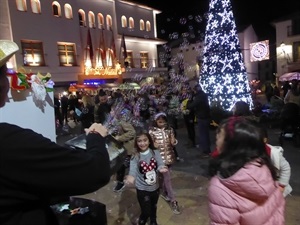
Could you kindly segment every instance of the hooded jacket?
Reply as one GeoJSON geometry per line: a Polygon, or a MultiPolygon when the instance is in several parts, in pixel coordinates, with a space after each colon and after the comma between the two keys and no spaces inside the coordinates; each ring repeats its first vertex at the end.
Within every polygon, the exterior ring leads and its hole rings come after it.
{"type": "Polygon", "coordinates": [[[122,143],[122,144],[128,155],[131,155],[135,153],[134,143],[135,135],[136,137],[136,132],[133,126],[129,123],[122,120],[120,120],[119,123],[118,129],[118,133],[115,137],[116,140],[122,143]]]}
{"type": "Polygon", "coordinates": [[[230,177],[225,179],[217,175],[212,178],[208,189],[210,224],[215,225],[225,224],[236,225],[285,225],[285,200],[279,188],[279,184],[272,178],[270,171],[266,165],[260,166],[255,161],[247,164],[230,177]]]}
{"type": "Polygon", "coordinates": [[[172,127],[163,128],[153,127],[149,129],[149,133],[153,140],[154,144],[159,150],[162,158],[166,166],[167,165],[172,165],[175,161],[174,145],[172,143],[172,139],[175,139],[175,135],[172,127]]]}

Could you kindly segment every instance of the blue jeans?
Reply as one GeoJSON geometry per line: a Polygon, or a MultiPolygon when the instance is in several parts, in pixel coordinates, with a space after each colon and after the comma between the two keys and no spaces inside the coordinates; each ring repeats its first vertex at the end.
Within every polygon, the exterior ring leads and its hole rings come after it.
{"type": "Polygon", "coordinates": [[[210,154],[211,153],[210,146],[210,130],[209,132],[210,124],[210,120],[208,119],[201,119],[197,118],[197,122],[199,137],[198,142],[199,146],[202,151],[202,153],[206,154],[210,154]]]}

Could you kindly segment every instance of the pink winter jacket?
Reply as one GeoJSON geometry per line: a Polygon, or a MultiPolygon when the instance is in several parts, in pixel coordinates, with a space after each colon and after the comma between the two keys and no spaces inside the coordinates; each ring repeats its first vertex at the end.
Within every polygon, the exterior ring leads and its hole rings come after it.
{"type": "Polygon", "coordinates": [[[218,176],[214,176],[211,180],[208,190],[210,223],[212,225],[285,225],[285,200],[279,188],[278,183],[273,180],[270,171],[266,165],[261,167],[255,162],[247,164],[233,175],[227,179],[223,179],[218,176]]]}

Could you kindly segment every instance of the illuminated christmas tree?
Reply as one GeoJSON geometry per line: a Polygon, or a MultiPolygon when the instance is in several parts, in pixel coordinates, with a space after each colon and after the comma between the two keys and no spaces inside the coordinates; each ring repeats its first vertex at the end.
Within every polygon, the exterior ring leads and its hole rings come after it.
{"type": "Polygon", "coordinates": [[[253,108],[253,104],[249,82],[242,55],[235,22],[233,14],[232,7],[230,0],[210,0],[208,15],[208,19],[205,32],[205,37],[203,55],[203,62],[200,73],[200,83],[204,91],[208,94],[209,98],[210,104],[218,104],[225,110],[231,110],[236,101],[242,100],[246,102],[253,108]]]}

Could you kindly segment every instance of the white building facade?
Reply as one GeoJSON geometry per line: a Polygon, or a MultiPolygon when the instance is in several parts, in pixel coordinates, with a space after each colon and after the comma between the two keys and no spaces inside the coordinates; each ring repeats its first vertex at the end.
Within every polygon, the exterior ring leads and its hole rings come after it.
{"type": "MultiPolygon", "coordinates": [[[[191,78],[195,76],[199,76],[199,70],[201,66],[202,54],[204,43],[197,43],[195,44],[190,44],[188,45],[182,44],[177,48],[173,48],[171,52],[173,64],[174,69],[178,71],[178,65],[180,61],[184,66],[184,72],[187,77],[191,78]]],[[[251,62],[250,57],[250,43],[257,42],[257,36],[251,24],[245,28],[241,30],[239,30],[238,35],[239,40],[246,69],[248,75],[249,81],[257,78],[258,74],[258,62],[251,62]]]]}
{"type": "Polygon", "coordinates": [[[276,30],[276,46],[277,68],[277,73],[278,77],[282,76],[283,74],[292,72],[296,71],[300,72],[300,17],[298,12],[294,14],[288,15],[284,18],[277,20],[272,23],[276,30]]]}
{"type": "Polygon", "coordinates": [[[71,82],[85,83],[88,79],[94,81],[101,80],[105,83],[117,82],[121,83],[136,76],[144,77],[155,76],[167,71],[159,61],[157,51],[157,45],[164,44],[163,40],[157,38],[156,27],[156,14],[161,12],[149,7],[128,2],[105,0],[100,1],[92,0],[55,1],[21,0],[12,1],[2,0],[0,4],[1,9],[0,22],[0,39],[12,40],[18,44],[20,50],[10,62],[9,67],[27,72],[44,74],[48,73],[52,75],[51,79],[57,84],[67,84],[71,82]],[[125,60],[122,45],[122,35],[124,35],[127,57],[125,60]]]}

